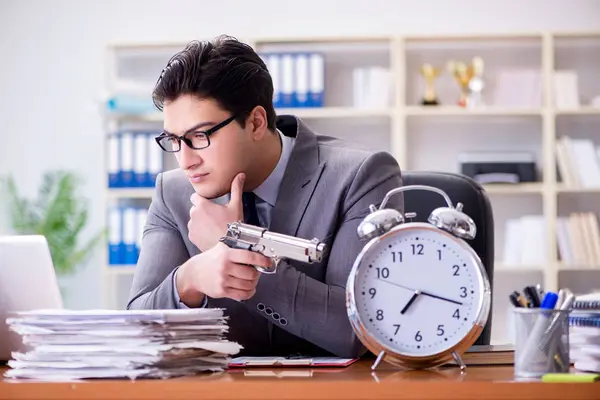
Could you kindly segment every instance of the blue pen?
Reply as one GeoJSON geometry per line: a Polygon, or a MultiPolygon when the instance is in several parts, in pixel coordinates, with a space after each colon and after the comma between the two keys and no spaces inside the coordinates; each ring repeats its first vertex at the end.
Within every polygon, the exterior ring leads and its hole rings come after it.
{"type": "Polygon", "coordinates": [[[554,309],[558,299],[558,294],[553,292],[547,292],[544,297],[541,303],[540,308],[545,309],[554,309]]]}

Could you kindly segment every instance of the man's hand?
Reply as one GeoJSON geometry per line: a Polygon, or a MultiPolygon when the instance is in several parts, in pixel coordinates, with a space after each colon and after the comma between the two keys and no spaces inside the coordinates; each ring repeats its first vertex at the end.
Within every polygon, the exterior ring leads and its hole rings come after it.
{"type": "Polygon", "coordinates": [[[178,269],[176,277],[176,286],[181,299],[189,308],[201,305],[205,294],[213,298],[229,298],[240,301],[250,299],[255,293],[257,284],[260,274],[252,265],[271,267],[272,260],[262,254],[246,250],[233,249],[222,243],[218,243],[217,245],[205,252],[191,258],[178,269]]]}
{"type": "Polygon", "coordinates": [[[216,245],[221,237],[225,235],[227,231],[227,224],[233,222],[238,221],[243,219],[243,212],[242,197],[245,174],[239,173],[232,182],[230,200],[227,204],[221,205],[213,202],[194,193],[190,198],[192,205],[190,209],[190,219],[188,223],[188,238],[200,251],[204,252],[216,245]]]}

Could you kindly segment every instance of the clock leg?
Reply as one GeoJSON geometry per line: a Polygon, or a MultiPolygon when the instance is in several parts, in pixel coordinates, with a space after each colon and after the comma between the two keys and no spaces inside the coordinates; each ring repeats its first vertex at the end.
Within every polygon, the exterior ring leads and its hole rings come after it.
{"type": "Polygon", "coordinates": [[[455,351],[452,354],[455,361],[459,366],[462,373],[466,368],[466,366],[459,354],[455,351]]]}
{"type": "Polygon", "coordinates": [[[375,370],[383,358],[385,354],[385,351],[381,351],[377,357],[373,365],[372,364],[371,370],[375,370]]]}

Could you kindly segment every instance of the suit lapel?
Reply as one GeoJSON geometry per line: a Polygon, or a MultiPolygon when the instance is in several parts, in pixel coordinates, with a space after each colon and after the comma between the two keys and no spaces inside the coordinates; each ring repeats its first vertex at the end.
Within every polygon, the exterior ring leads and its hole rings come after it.
{"type": "Polygon", "coordinates": [[[280,233],[295,236],[297,232],[313,193],[325,167],[325,163],[319,163],[318,154],[318,145],[316,136],[305,124],[293,117],[286,116],[279,118],[278,128],[287,136],[296,136],[296,141],[286,168],[274,209],[273,209],[269,230],[280,233]]]}

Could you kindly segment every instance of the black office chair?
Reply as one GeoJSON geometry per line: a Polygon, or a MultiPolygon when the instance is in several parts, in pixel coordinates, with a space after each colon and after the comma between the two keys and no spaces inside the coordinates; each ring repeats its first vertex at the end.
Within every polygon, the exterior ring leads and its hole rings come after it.
{"type": "MultiPolygon", "coordinates": [[[[403,171],[403,185],[425,185],[438,188],[446,192],[454,205],[459,202],[463,204],[463,211],[472,218],[477,228],[475,239],[467,241],[475,251],[481,259],[490,280],[491,287],[493,292],[494,252],[494,226],[492,208],[488,197],[482,186],[474,180],[464,175],[452,173],[428,171],[403,171]]],[[[444,199],[438,194],[430,191],[418,190],[403,191],[404,198],[405,212],[416,212],[417,216],[411,221],[420,222],[426,222],[429,215],[436,208],[446,206],[444,199]]],[[[492,312],[490,308],[490,315],[482,333],[475,343],[477,345],[486,345],[490,343],[492,323],[491,318],[492,312]]]]}

